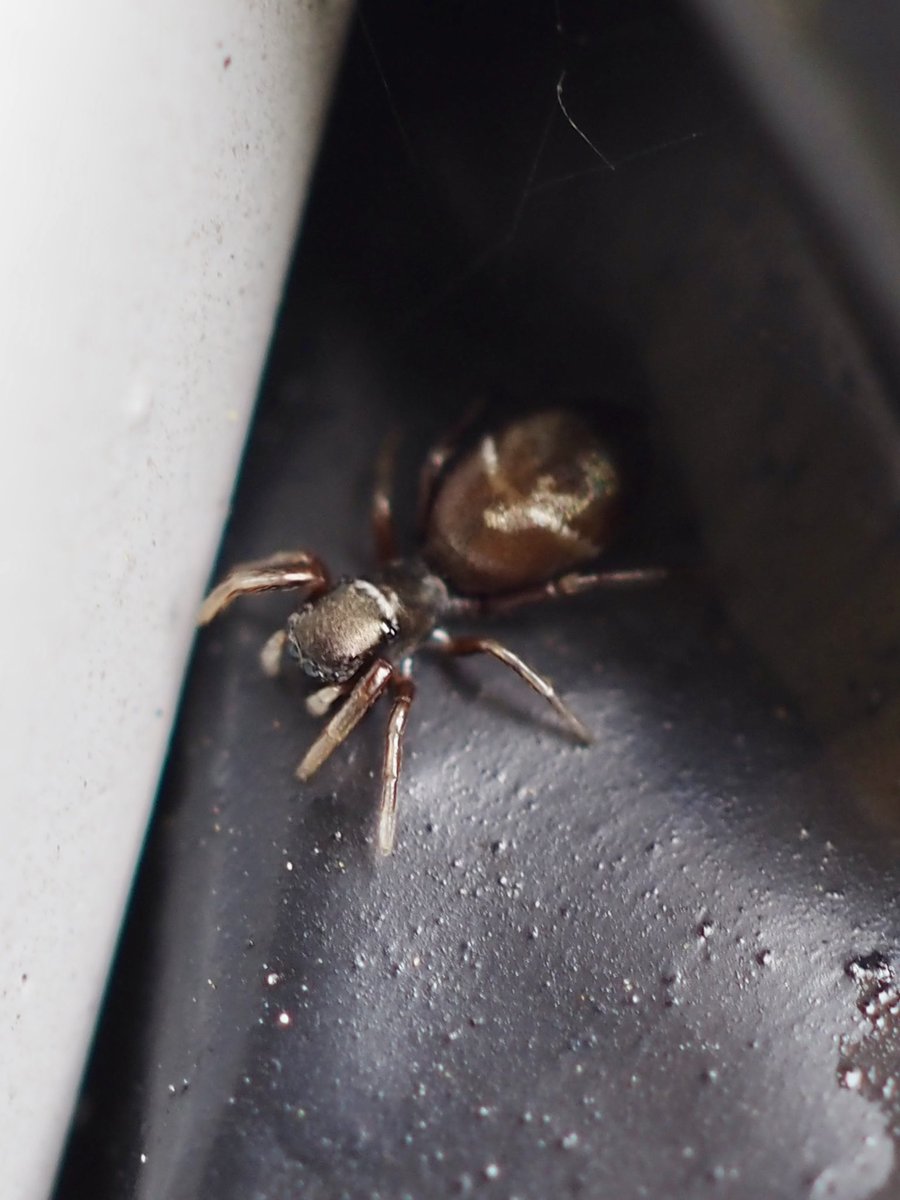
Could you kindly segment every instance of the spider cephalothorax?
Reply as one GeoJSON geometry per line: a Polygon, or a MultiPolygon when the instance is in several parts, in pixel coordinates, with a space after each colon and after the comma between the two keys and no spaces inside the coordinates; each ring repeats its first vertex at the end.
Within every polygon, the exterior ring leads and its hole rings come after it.
{"type": "Polygon", "coordinates": [[[343,580],[332,590],[305,604],[287,619],[287,650],[305,673],[315,680],[325,683],[342,683],[353,677],[364,663],[379,650],[396,638],[399,631],[398,606],[396,598],[387,594],[368,580],[343,580]]]}

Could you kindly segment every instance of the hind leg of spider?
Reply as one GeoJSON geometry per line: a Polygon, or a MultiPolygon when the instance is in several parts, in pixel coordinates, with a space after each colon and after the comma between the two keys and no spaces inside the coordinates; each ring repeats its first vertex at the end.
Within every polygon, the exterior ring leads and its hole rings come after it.
{"type": "Polygon", "coordinates": [[[385,660],[378,658],[358,680],[341,707],[328,721],[296,769],[296,777],[303,781],[310,779],[339,745],[346,739],[363,717],[381,696],[391,679],[395,669],[385,660]]]}
{"type": "Polygon", "coordinates": [[[236,565],[207,596],[198,614],[198,624],[205,625],[215,618],[240,596],[279,589],[305,589],[311,596],[326,590],[329,584],[328,573],[323,563],[316,557],[301,551],[283,551],[260,560],[236,565]]]}
{"type": "Polygon", "coordinates": [[[383,442],[376,462],[375,479],[371,508],[371,525],[375,549],[376,563],[382,565],[398,557],[398,546],[392,510],[391,496],[397,450],[399,442],[399,430],[394,430],[383,442]]]}
{"type": "Polygon", "coordinates": [[[468,405],[460,419],[429,451],[420,470],[417,511],[417,529],[421,535],[425,531],[437,483],[447,462],[456,452],[462,440],[481,413],[484,407],[484,399],[478,398],[468,405]]]}
{"type": "Polygon", "coordinates": [[[385,738],[377,832],[377,848],[381,854],[387,856],[392,852],[395,837],[398,783],[402,762],[403,738],[411,705],[415,695],[415,686],[408,673],[409,667],[405,665],[394,677],[393,683],[395,698],[391,711],[385,738]]]}
{"type": "Polygon", "coordinates": [[[563,721],[567,728],[579,741],[588,744],[594,739],[591,732],[560,698],[549,681],[531,668],[518,656],[498,642],[492,639],[471,636],[451,637],[440,631],[435,631],[438,636],[432,635],[433,642],[448,655],[463,656],[484,653],[497,659],[512,670],[551,705],[563,721]]]}
{"type": "Polygon", "coordinates": [[[659,583],[670,577],[671,573],[667,568],[630,568],[590,573],[572,572],[543,584],[513,592],[480,598],[457,597],[451,601],[453,616],[483,616],[502,615],[528,605],[575,596],[591,591],[608,589],[614,590],[659,583]]]}

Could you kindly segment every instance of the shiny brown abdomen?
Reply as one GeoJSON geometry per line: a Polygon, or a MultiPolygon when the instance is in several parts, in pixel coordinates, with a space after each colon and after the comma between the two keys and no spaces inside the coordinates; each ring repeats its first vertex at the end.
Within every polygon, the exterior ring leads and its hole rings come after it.
{"type": "Polygon", "coordinates": [[[613,459],[587,422],[571,413],[550,411],[530,416],[484,437],[448,471],[438,487],[429,517],[424,553],[428,565],[456,591],[473,595],[502,593],[536,585],[596,559],[609,544],[619,510],[620,480],[613,459]]]}

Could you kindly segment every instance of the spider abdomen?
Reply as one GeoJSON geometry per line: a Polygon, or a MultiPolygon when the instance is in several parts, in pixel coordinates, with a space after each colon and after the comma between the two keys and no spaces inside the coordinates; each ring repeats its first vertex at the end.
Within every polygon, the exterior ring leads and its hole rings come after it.
{"type": "Polygon", "coordinates": [[[587,422],[570,412],[550,411],[527,417],[494,434],[487,434],[448,471],[437,490],[428,520],[424,551],[427,564],[456,590],[469,595],[496,594],[536,585],[597,558],[610,542],[618,515],[621,485],[614,459],[587,422]]]}

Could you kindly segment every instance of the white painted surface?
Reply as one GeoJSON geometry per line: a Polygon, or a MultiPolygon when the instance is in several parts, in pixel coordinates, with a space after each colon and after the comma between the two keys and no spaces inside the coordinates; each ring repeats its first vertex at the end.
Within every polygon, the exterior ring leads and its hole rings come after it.
{"type": "Polygon", "coordinates": [[[171,725],[199,597],[218,541],[280,291],[347,12],[347,0],[154,0],[84,0],[71,6],[38,0],[6,7],[0,49],[0,660],[0,1179],[1,1200],[41,1197],[52,1182],[171,725]]]}

